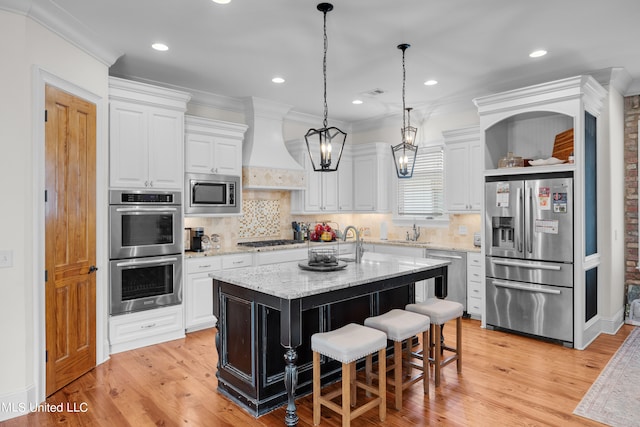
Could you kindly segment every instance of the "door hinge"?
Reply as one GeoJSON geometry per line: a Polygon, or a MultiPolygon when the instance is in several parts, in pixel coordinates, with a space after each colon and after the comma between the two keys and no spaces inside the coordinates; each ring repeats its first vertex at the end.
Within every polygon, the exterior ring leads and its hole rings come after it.
{"type": "Polygon", "coordinates": [[[46,189],[44,192],[44,198],[45,204],[48,200],[48,193],[46,189]]]}
{"type": "Polygon", "coordinates": [[[48,120],[48,110],[45,109],[44,116],[44,121],[47,122],[48,120]]]}
{"type": "Polygon", "coordinates": [[[48,280],[48,272],[49,271],[45,270],[45,276],[44,274],[45,278],[45,282],[49,281],[48,280]]]}
{"type": "Polygon", "coordinates": [[[49,362],[48,361],[48,352],[49,351],[45,350],[45,363],[49,362]]]}

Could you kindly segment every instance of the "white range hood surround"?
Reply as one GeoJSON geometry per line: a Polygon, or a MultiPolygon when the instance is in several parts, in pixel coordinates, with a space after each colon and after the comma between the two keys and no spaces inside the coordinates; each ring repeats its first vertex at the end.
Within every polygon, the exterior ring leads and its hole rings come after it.
{"type": "Polygon", "coordinates": [[[248,128],[243,146],[243,189],[259,189],[292,190],[305,189],[306,185],[304,169],[292,157],[285,147],[283,133],[283,119],[292,106],[254,97],[245,98],[245,111],[248,128]]]}

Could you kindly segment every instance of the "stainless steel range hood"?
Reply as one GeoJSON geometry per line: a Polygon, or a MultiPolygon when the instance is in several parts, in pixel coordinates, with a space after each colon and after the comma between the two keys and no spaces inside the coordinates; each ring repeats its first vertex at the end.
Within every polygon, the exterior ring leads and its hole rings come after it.
{"type": "Polygon", "coordinates": [[[243,189],[260,189],[291,190],[304,189],[306,185],[304,169],[291,156],[284,144],[283,129],[283,119],[292,106],[254,97],[245,98],[245,111],[248,128],[243,146],[243,189]]]}

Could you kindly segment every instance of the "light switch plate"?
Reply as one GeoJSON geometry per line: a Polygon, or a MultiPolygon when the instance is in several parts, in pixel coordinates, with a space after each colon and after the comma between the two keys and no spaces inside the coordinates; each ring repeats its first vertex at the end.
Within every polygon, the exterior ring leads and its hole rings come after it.
{"type": "Polygon", "coordinates": [[[463,225],[459,225],[458,230],[458,234],[461,235],[467,235],[468,232],[467,227],[468,226],[463,225]]]}
{"type": "Polygon", "coordinates": [[[0,251],[0,268],[5,268],[14,266],[13,265],[13,251],[9,250],[4,250],[0,251]]]}

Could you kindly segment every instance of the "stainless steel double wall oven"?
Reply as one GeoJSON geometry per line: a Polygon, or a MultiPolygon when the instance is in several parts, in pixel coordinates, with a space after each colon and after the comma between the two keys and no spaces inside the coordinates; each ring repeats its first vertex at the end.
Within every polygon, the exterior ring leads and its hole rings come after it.
{"type": "Polygon", "coordinates": [[[133,190],[111,190],[109,195],[110,209],[110,314],[113,315],[144,310],[182,303],[182,267],[183,237],[181,214],[181,192],[153,192],[133,190]]]}

